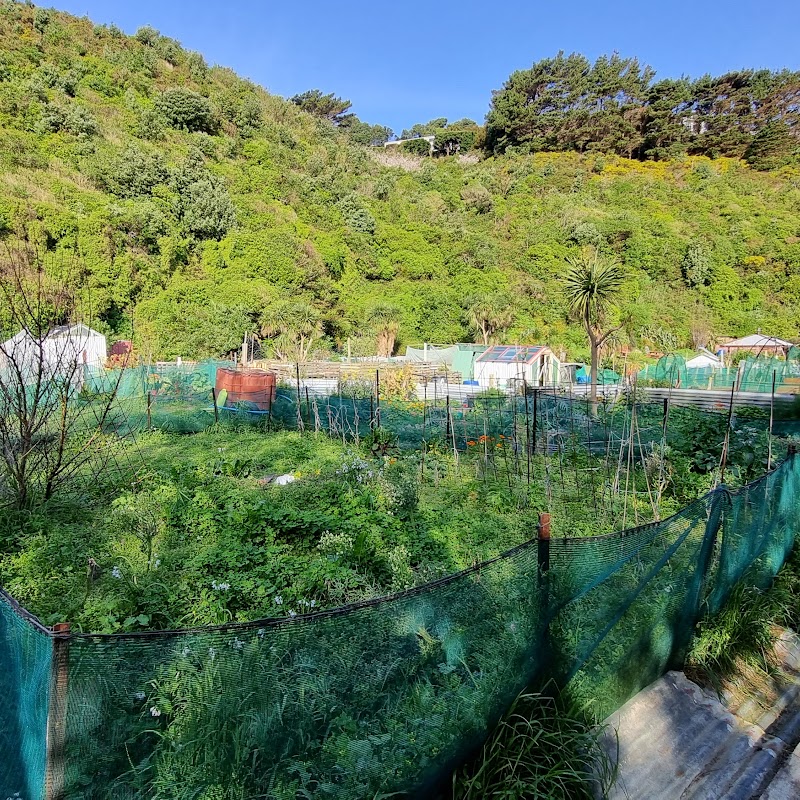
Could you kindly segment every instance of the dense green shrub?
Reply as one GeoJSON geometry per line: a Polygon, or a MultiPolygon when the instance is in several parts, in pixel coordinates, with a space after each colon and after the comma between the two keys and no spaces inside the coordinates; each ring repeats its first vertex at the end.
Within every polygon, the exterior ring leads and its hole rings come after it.
{"type": "Polygon", "coordinates": [[[51,103],[46,106],[41,116],[40,127],[42,131],[51,133],[64,132],[79,137],[90,137],[98,133],[99,129],[98,123],[91,112],[83,106],[72,104],[65,106],[51,103]]]}
{"type": "Polygon", "coordinates": [[[155,105],[168,123],[174,127],[189,131],[201,131],[212,134],[216,132],[218,124],[211,105],[207,99],[193,91],[183,87],[174,87],[166,90],[156,98],[155,105]]]}
{"type": "Polygon", "coordinates": [[[165,182],[168,177],[168,169],[161,153],[148,151],[134,145],[129,145],[123,152],[97,164],[95,180],[100,188],[120,197],[133,197],[150,194],[154,187],[165,182]]]}

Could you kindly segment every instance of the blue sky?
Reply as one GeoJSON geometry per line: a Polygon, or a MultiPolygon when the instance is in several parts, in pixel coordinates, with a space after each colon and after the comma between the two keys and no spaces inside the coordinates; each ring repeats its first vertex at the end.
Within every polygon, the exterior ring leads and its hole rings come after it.
{"type": "Polygon", "coordinates": [[[230,67],[273,92],[287,97],[313,87],[351,99],[354,111],[365,121],[389,125],[395,132],[435,117],[484,119],[493,89],[499,88],[511,72],[560,50],[581,52],[591,58],[614,50],[650,64],[661,78],[722,72],[743,67],[800,69],[797,33],[800,28],[800,0],[605,0],[474,2],[406,0],[294,0],[184,0],[59,0],[56,7],[100,22],[115,23],[129,34],[147,23],[213,62],[230,67]]]}

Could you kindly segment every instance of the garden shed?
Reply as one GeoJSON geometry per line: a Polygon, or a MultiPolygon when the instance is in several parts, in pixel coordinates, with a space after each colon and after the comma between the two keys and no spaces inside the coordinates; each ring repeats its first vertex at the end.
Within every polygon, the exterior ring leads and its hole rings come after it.
{"type": "Polygon", "coordinates": [[[23,330],[0,345],[0,367],[3,361],[14,361],[27,372],[35,372],[41,360],[47,374],[54,375],[61,369],[70,370],[75,364],[99,368],[103,366],[107,357],[106,337],[82,323],[53,327],[41,343],[41,355],[39,351],[40,344],[29,331],[23,330]]]}
{"type": "Polygon", "coordinates": [[[757,357],[761,355],[768,356],[785,356],[792,346],[791,342],[775,337],[767,336],[757,333],[724,343],[722,347],[726,355],[733,355],[737,353],[745,353],[752,354],[757,357]]]}
{"type": "Polygon", "coordinates": [[[525,380],[531,386],[553,385],[558,382],[560,363],[549,348],[545,346],[521,345],[499,345],[490,347],[475,359],[474,368],[475,378],[480,386],[488,388],[496,387],[503,388],[516,380],[520,381],[525,380]]]}
{"type": "Polygon", "coordinates": [[[720,369],[724,366],[721,358],[705,348],[700,347],[696,356],[686,362],[686,369],[703,369],[707,368],[716,369],[720,369]]]}

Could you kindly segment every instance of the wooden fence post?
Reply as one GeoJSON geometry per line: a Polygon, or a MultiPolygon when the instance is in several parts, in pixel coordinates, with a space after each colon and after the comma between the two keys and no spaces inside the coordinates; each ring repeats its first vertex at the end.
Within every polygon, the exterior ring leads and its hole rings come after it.
{"type": "Polygon", "coordinates": [[[45,792],[45,800],[62,800],[64,789],[64,772],[65,766],[64,749],[66,730],[70,632],[71,623],[59,623],[53,626],[53,657],[51,670],[50,691],[47,726],[45,792]]]}
{"type": "Polygon", "coordinates": [[[537,529],[538,549],[538,565],[540,584],[550,569],[550,550],[551,528],[551,517],[550,513],[540,513],[537,529]]]}

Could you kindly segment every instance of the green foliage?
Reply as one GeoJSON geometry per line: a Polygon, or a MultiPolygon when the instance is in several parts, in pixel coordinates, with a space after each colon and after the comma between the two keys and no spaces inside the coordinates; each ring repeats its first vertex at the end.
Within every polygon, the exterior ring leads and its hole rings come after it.
{"type": "Polygon", "coordinates": [[[613,784],[614,772],[610,759],[600,744],[602,730],[576,708],[570,708],[567,694],[558,693],[559,699],[526,691],[518,696],[499,722],[477,757],[459,768],[453,776],[452,800],[480,800],[491,797],[506,800],[523,800],[534,797],[550,800],[586,800],[605,795],[613,784]]]}
{"type": "Polygon", "coordinates": [[[350,101],[337,97],[333,93],[324,94],[318,89],[313,89],[292,97],[291,102],[298,106],[304,111],[337,124],[342,122],[346,113],[351,105],[350,101]]]}
{"type": "Polygon", "coordinates": [[[421,138],[413,138],[405,141],[400,145],[404,153],[421,157],[430,155],[431,151],[431,145],[428,140],[421,138]]]}
{"type": "Polygon", "coordinates": [[[41,132],[49,132],[53,133],[64,132],[80,138],[90,137],[98,133],[98,124],[92,113],[83,106],[72,104],[64,106],[51,103],[46,106],[42,114],[40,125],[41,132]]]}
{"type": "Polygon", "coordinates": [[[753,168],[760,170],[772,170],[788,164],[792,158],[800,149],[797,139],[788,125],[782,121],[774,121],[767,124],[756,134],[744,153],[744,157],[753,168]]]}
{"type": "MultiPolygon", "coordinates": [[[[340,351],[357,330],[364,356],[378,353],[379,336],[364,324],[368,310],[383,303],[399,309],[393,352],[428,341],[483,339],[464,314],[470,298],[503,295],[514,323],[501,334],[510,339],[544,341],[573,359],[586,358],[586,343],[561,291],[565,263],[588,246],[621,263],[629,277],[618,298],[619,319],[630,342],[693,344],[686,308],[703,321],[707,343],[717,335],[743,336],[757,329],[791,339],[800,325],[796,286],[800,280],[800,250],[796,239],[796,167],[765,176],[737,161],[701,157],[642,163],[617,157],[633,141],[637,158],[665,158],[712,149],[739,155],[744,149],[715,125],[701,135],[680,122],[696,97],[703,97],[697,123],[722,116],[716,92],[750,93],[756,76],[701,83],[683,80],[648,83],[644,100],[636,101],[648,70],[628,59],[598,59],[583,75],[581,57],[563,56],[535,66],[533,79],[558,78],[538,96],[544,105],[506,155],[477,159],[484,131],[471,120],[432,119],[403,133],[434,136],[433,159],[407,158],[395,148],[371,148],[390,133],[347,112],[345,100],[313,91],[300,104],[283,101],[149,29],[129,38],[113,27],[96,27],[51,9],[43,34],[32,26],[35,12],[21,7],[33,45],[25,45],[12,16],[0,16],[0,171],[5,178],[1,201],[9,235],[33,218],[49,246],[59,249],[78,245],[88,262],[81,280],[109,333],[120,336],[118,308],[137,309],[135,334],[166,347],[171,337],[158,324],[172,325],[173,287],[187,280],[226,307],[239,306],[255,327],[268,296],[298,294],[320,314],[323,335],[314,344],[321,352],[340,351]],[[576,117],[557,87],[590,110],[576,117]],[[538,147],[587,151],[525,154],[538,147]],[[636,124],[634,135],[614,117],[636,124]]],[[[789,74],[759,76],[771,105],[792,86],[789,74]]],[[[496,115],[531,83],[529,74],[497,97],[496,115]]],[[[428,142],[417,138],[409,146],[428,156],[428,142]]],[[[504,148],[496,136],[491,150],[504,148]]]]}
{"type": "Polygon", "coordinates": [[[134,38],[139,42],[146,45],[151,46],[155,45],[160,36],[160,32],[156,29],[148,25],[149,26],[144,26],[138,29],[134,35],[134,38]]]}
{"type": "Polygon", "coordinates": [[[119,197],[135,197],[150,194],[155,187],[166,182],[168,177],[168,170],[162,154],[156,151],[150,152],[134,145],[129,145],[125,150],[106,161],[100,161],[97,166],[96,180],[99,187],[119,197]]]}
{"type": "Polygon", "coordinates": [[[595,150],[644,159],[676,157],[684,153],[740,157],[749,149],[753,160],[767,169],[782,165],[797,148],[789,130],[798,123],[798,110],[793,106],[780,122],[773,119],[777,108],[783,109],[795,90],[799,73],[787,71],[745,70],[716,77],[706,76],[693,81],[686,78],[654,82],[655,72],[634,58],[600,56],[593,64],[580,54],[565,55],[562,50],[553,58],[540,59],[530,69],[514,72],[499,91],[495,92],[487,119],[486,146],[494,152],[504,152],[510,147],[532,151],[551,150],[595,150]]]}
{"type": "Polygon", "coordinates": [[[216,133],[218,125],[214,112],[210,103],[206,98],[191,90],[183,87],[168,88],[155,99],[155,107],[163,116],[168,123],[174,127],[191,132],[200,131],[212,134],[216,133]]]}
{"type": "Polygon", "coordinates": [[[713,272],[713,267],[707,246],[703,242],[695,241],[689,244],[682,262],[682,271],[687,284],[691,287],[696,287],[706,285],[710,282],[713,272]]]}

